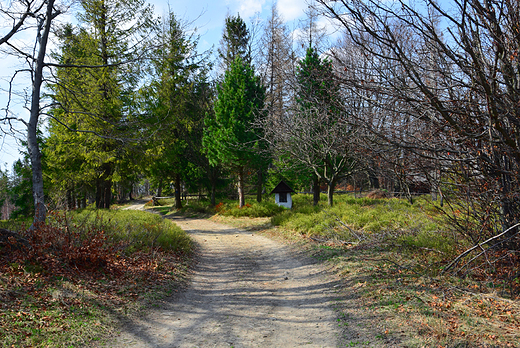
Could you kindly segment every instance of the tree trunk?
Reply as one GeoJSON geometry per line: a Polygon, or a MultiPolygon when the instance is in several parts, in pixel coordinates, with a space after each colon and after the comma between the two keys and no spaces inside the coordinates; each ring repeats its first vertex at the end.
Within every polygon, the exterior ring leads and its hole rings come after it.
{"type": "Polygon", "coordinates": [[[214,167],[210,167],[208,172],[211,186],[211,205],[214,206],[216,205],[216,191],[218,176],[218,170],[214,167]]]}
{"type": "Polygon", "coordinates": [[[66,192],[67,208],[68,211],[73,210],[75,200],[74,202],[73,200],[72,189],[68,189],[66,192]]]}
{"type": "Polygon", "coordinates": [[[263,177],[262,170],[258,170],[258,174],[257,191],[257,201],[259,204],[262,200],[262,189],[263,177]]]}
{"type": "Polygon", "coordinates": [[[110,209],[111,197],[112,182],[110,177],[112,173],[112,167],[110,163],[106,163],[102,165],[102,172],[101,177],[97,179],[96,186],[96,209],[110,209]]]}
{"type": "Polygon", "coordinates": [[[368,175],[371,189],[379,189],[380,187],[379,179],[374,170],[370,169],[369,168],[368,175]]]}
{"type": "Polygon", "coordinates": [[[216,181],[214,180],[212,180],[211,185],[211,195],[210,200],[211,206],[215,206],[216,204],[216,181]]]}
{"type": "Polygon", "coordinates": [[[414,202],[412,193],[411,192],[408,184],[405,184],[406,193],[408,200],[411,205],[413,205],[414,202]]]}
{"type": "Polygon", "coordinates": [[[107,179],[104,183],[103,192],[104,207],[105,209],[109,209],[110,207],[112,196],[112,183],[111,179],[107,179]]]}
{"type": "Polygon", "coordinates": [[[244,169],[242,168],[240,168],[238,174],[238,189],[239,207],[241,208],[245,205],[244,186],[244,169]]]}
{"type": "Polygon", "coordinates": [[[74,189],[72,193],[72,208],[73,210],[79,208],[79,205],[77,205],[78,197],[78,191],[76,187],[74,187],[74,189]]]}
{"type": "Polygon", "coordinates": [[[99,209],[101,208],[102,202],[102,179],[98,178],[96,181],[96,208],[99,209]]]}
{"type": "Polygon", "coordinates": [[[87,204],[87,194],[86,190],[83,190],[80,204],[79,206],[82,208],[86,208],[87,204]]]}
{"type": "Polygon", "coordinates": [[[37,224],[45,222],[47,210],[45,204],[43,184],[43,176],[41,160],[41,154],[38,142],[37,130],[40,113],[40,96],[41,86],[43,79],[43,70],[45,54],[52,21],[59,13],[53,13],[54,0],[49,0],[47,3],[45,21],[42,28],[38,33],[40,46],[34,69],[33,76],[30,117],[27,127],[27,145],[31,163],[33,184],[33,193],[35,212],[32,228],[37,224]]]}
{"type": "Polygon", "coordinates": [[[163,179],[161,178],[159,182],[157,190],[157,194],[155,194],[159,197],[163,196],[162,195],[163,185],[163,179]]]}
{"type": "Polygon", "coordinates": [[[105,178],[101,178],[97,180],[96,197],[96,209],[110,209],[111,193],[112,183],[110,179],[105,178]]]}
{"type": "Polygon", "coordinates": [[[319,180],[317,176],[314,176],[313,179],[313,204],[314,206],[318,205],[318,204],[320,200],[320,189],[319,180]]]}
{"type": "MultiPolygon", "coordinates": [[[[512,168],[510,159],[506,156],[501,156],[501,169],[504,171],[501,175],[501,201],[500,212],[501,218],[502,232],[508,229],[516,223],[514,213],[515,209],[518,209],[518,203],[511,199],[512,183],[511,185],[512,179],[510,173],[512,168]]],[[[507,235],[513,235],[517,232],[517,228],[515,228],[507,235]]]]}
{"type": "Polygon", "coordinates": [[[175,205],[176,209],[180,209],[182,208],[181,193],[181,183],[180,176],[181,175],[177,174],[175,176],[175,205]]]}
{"type": "Polygon", "coordinates": [[[333,198],[336,182],[335,178],[328,183],[327,192],[328,205],[331,207],[333,206],[333,198]]]}

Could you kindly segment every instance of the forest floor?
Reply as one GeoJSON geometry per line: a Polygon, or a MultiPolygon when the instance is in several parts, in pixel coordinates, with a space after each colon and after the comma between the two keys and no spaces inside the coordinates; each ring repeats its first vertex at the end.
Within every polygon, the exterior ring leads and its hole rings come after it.
{"type": "MultiPolygon", "coordinates": [[[[197,244],[197,263],[189,286],[181,293],[162,302],[142,316],[129,319],[122,324],[120,334],[112,341],[103,344],[110,347],[325,347],[351,346],[380,347],[400,346],[397,341],[377,334],[378,330],[371,329],[372,319],[352,296],[342,292],[340,280],[328,269],[311,258],[301,250],[252,232],[204,219],[183,217],[174,215],[169,217],[190,234],[197,244]],[[349,305],[351,315],[345,316],[342,308],[349,305]]],[[[139,202],[135,202],[132,209],[142,209],[139,202]]]]}

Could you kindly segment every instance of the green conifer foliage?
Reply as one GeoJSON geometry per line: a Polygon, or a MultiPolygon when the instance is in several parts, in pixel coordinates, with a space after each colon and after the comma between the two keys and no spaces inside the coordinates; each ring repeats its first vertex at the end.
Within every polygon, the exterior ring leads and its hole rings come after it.
{"type": "Polygon", "coordinates": [[[230,168],[238,175],[238,183],[239,203],[241,207],[245,204],[244,193],[244,179],[245,169],[254,166],[255,162],[261,160],[258,152],[260,145],[259,131],[252,126],[255,119],[262,111],[265,95],[265,90],[261,84],[259,78],[255,76],[253,67],[237,57],[226,72],[223,83],[217,88],[217,99],[214,105],[214,118],[207,117],[205,121],[206,128],[203,140],[203,144],[210,162],[214,164],[221,163],[230,168]]]}

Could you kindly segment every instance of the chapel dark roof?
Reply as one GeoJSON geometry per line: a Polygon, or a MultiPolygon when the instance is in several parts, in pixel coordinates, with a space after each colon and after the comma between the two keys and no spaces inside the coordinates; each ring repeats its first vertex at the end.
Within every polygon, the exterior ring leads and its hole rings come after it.
{"type": "Polygon", "coordinates": [[[276,193],[291,193],[296,192],[291,188],[283,181],[281,181],[271,192],[271,194],[276,193]]]}

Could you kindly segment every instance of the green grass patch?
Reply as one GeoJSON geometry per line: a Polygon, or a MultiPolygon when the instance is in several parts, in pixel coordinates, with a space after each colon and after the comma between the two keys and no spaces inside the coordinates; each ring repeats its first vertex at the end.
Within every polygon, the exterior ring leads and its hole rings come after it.
{"type": "Polygon", "coordinates": [[[426,201],[420,200],[412,206],[408,201],[397,199],[380,199],[356,198],[351,195],[336,195],[334,207],[329,207],[322,199],[317,206],[311,206],[312,196],[299,194],[293,196],[293,210],[287,210],[280,214],[273,216],[272,221],[273,225],[278,226],[303,234],[314,236],[332,236],[345,239],[355,238],[338,220],[338,219],[352,229],[364,234],[373,234],[388,231],[438,231],[444,228],[439,220],[425,214],[424,209],[426,201]]]}
{"type": "Polygon", "coordinates": [[[156,200],[157,204],[155,206],[152,200],[145,204],[146,208],[164,215],[170,214],[173,211],[178,214],[181,214],[189,216],[210,215],[216,214],[215,208],[211,205],[209,200],[205,199],[188,199],[182,201],[182,208],[178,210],[175,207],[175,198],[168,198],[166,199],[160,199],[156,200]]]}
{"type": "Polygon", "coordinates": [[[179,211],[179,213],[187,215],[193,216],[204,215],[202,216],[212,215],[216,213],[215,207],[211,206],[210,200],[191,200],[191,199],[184,202],[183,207],[179,211]]]}
{"type": "Polygon", "coordinates": [[[18,231],[28,227],[31,226],[33,219],[32,217],[19,217],[16,219],[4,220],[0,220],[0,228],[1,228],[13,231],[18,231]]]}
{"type": "Polygon", "coordinates": [[[162,199],[156,199],[157,205],[160,206],[171,206],[175,205],[175,198],[164,198],[162,199]]]}
{"type": "Polygon", "coordinates": [[[98,210],[84,209],[86,210],[77,211],[67,214],[70,218],[67,222],[71,228],[96,228],[105,231],[107,236],[117,242],[121,242],[125,243],[130,251],[146,251],[158,247],[168,251],[187,253],[191,251],[192,243],[188,235],[179,227],[174,223],[165,219],[158,215],[143,211],[129,210],[98,210]]]}

